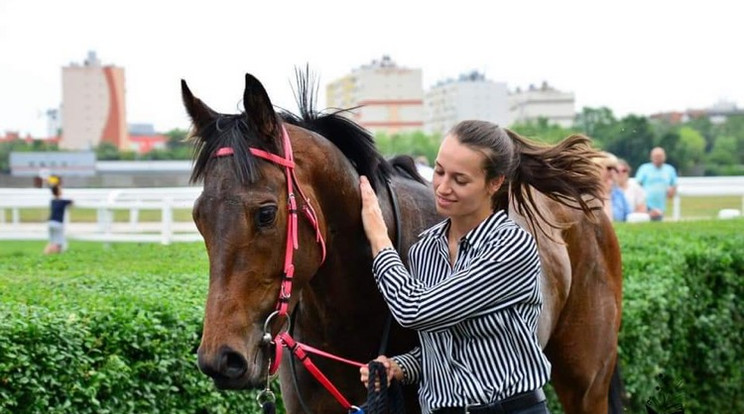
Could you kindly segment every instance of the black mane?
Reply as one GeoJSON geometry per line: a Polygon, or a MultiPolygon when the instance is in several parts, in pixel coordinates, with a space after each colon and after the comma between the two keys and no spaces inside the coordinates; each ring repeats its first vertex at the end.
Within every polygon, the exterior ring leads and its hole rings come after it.
{"type": "Polygon", "coordinates": [[[396,173],[393,168],[378,151],[375,145],[373,136],[366,130],[343,115],[349,110],[337,110],[323,113],[316,110],[314,106],[316,99],[317,85],[307,66],[304,71],[296,70],[296,81],[297,89],[295,93],[296,102],[300,112],[299,116],[284,110],[279,114],[283,121],[316,132],[330,141],[339,149],[352,164],[359,174],[367,176],[375,188],[379,190],[383,188],[386,181],[396,173]]]}

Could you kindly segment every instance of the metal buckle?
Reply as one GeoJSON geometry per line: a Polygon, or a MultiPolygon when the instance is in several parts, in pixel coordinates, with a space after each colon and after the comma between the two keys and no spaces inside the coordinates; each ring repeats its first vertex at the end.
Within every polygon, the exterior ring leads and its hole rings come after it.
{"type": "MultiPolygon", "coordinates": [[[[269,315],[264,323],[263,329],[262,344],[267,345],[271,343],[276,335],[272,337],[270,330],[270,324],[272,319],[280,315],[278,311],[274,311],[269,315]]],[[[286,315],[284,315],[285,319],[284,323],[280,328],[277,334],[285,333],[290,331],[291,326],[291,322],[290,318],[286,315]]]]}

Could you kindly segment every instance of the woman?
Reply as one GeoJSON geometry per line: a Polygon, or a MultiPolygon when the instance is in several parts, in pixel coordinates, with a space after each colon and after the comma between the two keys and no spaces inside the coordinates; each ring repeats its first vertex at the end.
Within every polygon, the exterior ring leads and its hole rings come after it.
{"type": "MultiPolygon", "coordinates": [[[[506,216],[510,196],[532,224],[543,215],[532,204],[528,186],[534,187],[552,198],[590,213],[596,208],[588,204],[602,195],[598,166],[590,160],[598,154],[590,148],[588,137],[572,136],[554,146],[541,146],[486,121],[463,121],[452,129],[442,141],[435,164],[433,181],[437,210],[447,219],[424,232],[409,253],[410,275],[389,240],[377,199],[366,178],[361,179],[362,217],[374,259],[373,268],[377,284],[392,313],[401,325],[418,331],[421,346],[405,354],[390,358],[378,357],[387,370],[388,378],[419,385],[419,398],[423,413],[548,413],[542,388],[550,377],[550,365],[539,345],[536,330],[542,303],[540,287],[540,265],[535,239],[506,216]]],[[[364,366],[360,371],[362,382],[367,383],[369,372],[364,366]]]]}
{"type": "Polygon", "coordinates": [[[631,169],[628,163],[623,159],[618,159],[618,177],[617,181],[618,185],[623,191],[632,211],[636,213],[647,213],[646,200],[645,192],[638,182],[634,179],[630,177],[631,169]]]}
{"type": "Polygon", "coordinates": [[[633,212],[622,189],[618,186],[618,177],[619,173],[618,168],[618,158],[614,155],[608,152],[602,151],[601,156],[593,159],[602,167],[603,171],[604,196],[603,201],[604,210],[610,220],[622,222],[626,221],[629,214],[633,212]]]}

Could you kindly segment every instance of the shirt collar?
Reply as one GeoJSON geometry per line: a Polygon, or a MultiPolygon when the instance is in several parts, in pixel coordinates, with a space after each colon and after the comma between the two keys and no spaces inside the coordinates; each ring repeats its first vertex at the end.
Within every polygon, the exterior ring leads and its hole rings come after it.
{"type": "MultiPolygon", "coordinates": [[[[485,241],[491,240],[494,234],[494,230],[504,223],[508,218],[504,210],[500,210],[493,213],[474,228],[464,235],[460,241],[464,240],[468,247],[477,248],[485,241]]],[[[428,238],[437,239],[442,238],[446,239],[447,232],[450,226],[451,220],[448,218],[419,234],[419,238],[428,238]]]]}

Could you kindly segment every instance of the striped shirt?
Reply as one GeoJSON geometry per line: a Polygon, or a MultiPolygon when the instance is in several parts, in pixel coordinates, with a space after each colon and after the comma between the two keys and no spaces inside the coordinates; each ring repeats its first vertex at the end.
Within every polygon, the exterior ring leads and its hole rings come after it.
{"type": "Polygon", "coordinates": [[[454,267],[450,264],[447,237],[450,223],[448,219],[425,231],[409,251],[410,275],[393,248],[382,249],[374,258],[373,269],[377,284],[395,318],[401,325],[418,331],[420,346],[405,354],[393,357],[404,373],[404,383],[419,383],[419,397],[423,414],[440,408],[492,403],[515,394],[538,389],[549,380],[550,364],[540,348],[537,338],[537,323],[542,304],[540,285],[540,264],[535,242],[531,235],[508,218],[503,211],[497,211],[460,239],[454,267]]]}

